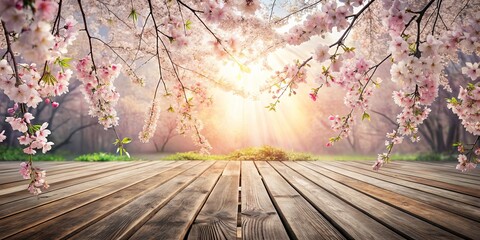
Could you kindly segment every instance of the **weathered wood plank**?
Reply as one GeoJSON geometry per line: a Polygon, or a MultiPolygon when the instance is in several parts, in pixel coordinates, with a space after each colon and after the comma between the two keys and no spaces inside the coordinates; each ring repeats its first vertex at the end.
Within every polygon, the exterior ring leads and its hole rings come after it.
{"type": "Polygon", "coordinates": [[[367,215],[338,198],[299,174],[282,163],[278,162],[269,162],[284,178],[287,181],[313,205],[320,212],[339,228],[343,234],[353,239],[405,239],[367,215]]]}
{"type": "Polygon", "coordinates": [[[330,164],[321,166],[325,168],[364,182],[380,187],[384,189],[398,193],[405,196],[431,205],[471,219],[476,221],[480,221],[480,209],[472,204],[478,204],[478,198],[437,188],[415,183],[381,175],[372,170],[364,170],[344,165],[339,165],[335,163],[328,163],[330,164]],[[453,197],[456,200],[452,200],[453,197]]]}
{"type": "MultiPolygon", "coordinates": [[[[49,184],[54,184],[69,180],[69,179],[76,178],[81,178],[94,175],[95,175],[96,170],[92,165],[91,167],[85,166],[85,168],[83,169],[78,170],[78,172],[73,171],[73,173],[71,172],[67,172],[58,174],[54,176],[50,176],[48,175],[47,174],[48,178],[47,180],[49,184]]],[[[2,195],[25,190],[25,185],[23,184],[19,184],[19,185],[3,189],[0,190],[0,195],[2,195]]],[[[106,163],[106,165],[114,166],[115,162],[108,162],[110,163],[106,163]]]]}
{"type": "Polygon", "coordinates": [[[236,161],[229,161],[224,171],[225,174],[220,177],[212,192],[209,196],[203,207],[193,223],[189,232],[188,239],[236,239],[237,228],[238,196],[238,190],[240,174],[240,162],[236,161]]]}
{"type": "MultiPolygon", "coordinates": [[[[78,175],[83,176],[94,175],[100,172],[108,170],[111,168],[119,166],[126,166],[131,163],[122,162],[120,163],[109,162],[104,164],[95,167],[86,165],[78,167],[73,168],[69,171],[57,170],[57,174],[51,174],[50,171],[47,172],[48,180],[55,181],[58,183],[58,179],[63,177],[64,180],[66,176],[74,176],[78,175]]],[[[7,182],[0,184],[0,189],[6,189],[13,188],[21,186],[21,187],[25,187],[26,180],[18,173],[7,182]]]]}
{"type": "MultiPolygon", "coordinates": [[[[90,167],[92,166],[85,163],[73,162],[75,163],[65,164],[54,165],[48,164],[50,165],[44,164],[38,164],[34,162],[34,167],[38,167],[47,171],[47,175],[49,176],[53,176],[57,174],[69,171],[73,169],[92,168],[90,167]]],[[[4,173],[0,173],[0,186],[3,186],[3,184],[14,182],[22,181],[24,180],[20,174],[19,172],[20,168],[20,164],[18,164],[18,166],[13,170],[9,172],[4,173]]]]}
{"type": "MultiPolygon", "coordinates": [[[[39,198],[32,196],[28,198],[21,199],[14,202],[10,202],[0,206],[0,219],[24,211],[55,201],[90,190],[95,188],[118,180],[124,178],[134,177],[138,172],[147,171],[154,164],[153,162],[148,164],[143,164],[139,163],[128,168],[121,166],[121,171],[114,171],[108,172],[108,175],[104,175],[103,178],[98,178],[93,181],[91,181],[80,183],[64,188],[46,192],[41,194],[39,198]]],[[[31,195],[28,193],[23,193],[27,195],[31,195]]],[[[165,164],[166,167],[168,164],[165,164]]]]}
{"type": "MultiPolygon", "coordinates": [[[[101,178],[109,177],[119,173],[125,174],[125,171],[127,171],[155,164],[154,162],[135,162],[132,166],[126,167],[121,166],[117,167],[112,167],[110,171],[105,172],[96,174],[91,176],[71,179],[55,184],[51,184],[47,191],[38,197],[41,199],[53,196],[57,194],[61,194],[58,190],[69,187],[78,185],[92,181],[98,181],[100,186],[102,182],[101,178]]],[[[19,191],[12,193],[1,195],[0,201],[0,205],[1,205],[17,201],[22,201],[28,199],[38,199],[25,191],[19,191]]],[[[89,183],[94,187],[97,185],[89,183]]],[[[47,180],[48,182],[48,175],[47,180]]]]}
{"type": "Polygon", "coordinates": [[[480,169],[478,168],[472,170],[465,173],[463,173],[455,169],[455,167],[458,163],[457,161],[439,162],[437,161],[433,162],[415,161],[417,162],[403,161],[396,161],[394,163],[400,166],[419,169],[420,168],[425,168],[438,169],[438,170],[446,172],[453,175],[460,175],[464,176],[464,175],[478,178],[479,176],[480,178],[480,169]]]}
{"type": "Polygon", "coordinates": [[[213,162],[206,161],[199,164],[196,162],[192,162],[189,169],[156,188],[141,196],[95,223],[91,225],[72,236],[73,239],[127,239],[177,194],[213,165],[213,162]],[[194,165],[196,163],[199,165],[194,165]]]}
{"type": "Polygon", "coordinates": [[[283,163],[296,171],[338,197],[351,204],[365,214],[373,218],[401,234],[415,239],[423,239],[427,236],[429,236],[433,239],[461,239],[448,232],[389,205],[379,201],[363,193],[358,191],[313,170],[314,169],[318,169],[318,166],[303,162],[285,162],[283,163]]]}
{"type": "MultiPolygon", "coordinates": [[[[13,162],[7,161],[1,161],[0,168],[0,174],[2,173],[13,172],[17,172],[20,167],[20,161],[11,161],[13,162]]],[[[35,161],[34,163],[40,167],[47,167],[54,166],[67,165],[75,162],[71,161],[58,161],[49,162],[41,161],[39,162],[35,161]]]]}
{"type": "MultiPolygon", "coordinates": [[[[439,181],[443,181],[445,182],[476,189],[480,191],[480,177],[467,175],[454,169],[453,165],[452,169],[448,169],[428,167],[424,167],[421,165],[401,165],[395,162],[386,165],[382,169],[389,171],[400,171],[404,174],[414,176],[421,176],[421,177],[439,181]],[[454,173],[453,171],[458,171],[454,173]]],[[[371,168],[371,164],[357,162],[356,164],[363,165],[371,168]]]]}
{"type": "Polygon", "coordinates": [[[79,194],[74,195],[68,198],[64,199],[40,206],[35,208],[0,220],[0,232],[5,236],[10,236],[19,232],[27,229],[58,216],[114,193],[122,190],[126,188],[135,189],[135,185],[158,174],[167,169],[169,169],[162,165],[153,165],[146,174],[144,171],[136,171],[136,176],[134,177],[123,179],[110,183],[79,194]]]}
{"type": "Polygon", "coordinates": [[[242,161],[241,180],[241,205],[242,233],[242,238],[244,239],[261,240],[259,239],[285,240],[289,238],[285,229],[270,198],[258,172],[253,162],[249,161],[242,161]]]}
{"type": "MultiPolygon", "coordinates": [[[[427,177],[423,174],[419,175],[414,175],[414,173],[410,173],[403,171],[386,168],[381,170],[377,172],[383,175],[417,183],[434,187],[440,188],[465,194],[479,198],[480,196],[480,191],[473,188],[460,185],[458,182],[448,180],[444,178],[435,180],[429,177],[425,178],[427,177]]],[[[372,170],[368,166],[351,163],[344,163],[344,165],[350,166],[367,170],[372,170]]]]}
{"type": "MultiPolygon", "coordinates": [[[[374,185],[358,180],[346,175],[333,171],[328,170],[326,165],[321,167],[317,164],[318,168],[315,170],[331,178],[357,190],[365,193],[379,200],[403,210],[413,215],[452,232],[460,236],[468,238],[477,238],[477,232],[480,231],[480,224],[474,221],[449,212],[419,201],[405,196],[398,193],[401,190],[394,191],[390,191],[374,185]]],[[[344,172],[341,168],[339,171],[344,172]]]]}
{"type": "Polygon", "coordinates": [[[58,217],[31,228],[14,236],[15,239],[49,239],[68,238],[94,222],[107,220],[108,225],[107,231],[101,232],[97,232],[98,235],[91,235],[92,232],[83,232],[76,235],[76,238],[83,239],[117,239],[114,233],[118,233],[124,230],[122,222],[136,221],[141,220],[136,218],[139,214],[135,211],[124,211],[126,208],[131,210],[131,206],[136,204],[138,212],[151,211],[150,202],[144,202],[146,196],[150,196],[150,199],[155,198],[163,198],[163,202],[182,187],[182,183],[173,181],[176,184],[171,184],[173,179],[175,179],[181,175],[187,170],[195,173],[188,176],[193,178],[204,170],[213,163],[205,164],[193,161],[185,164],[177,163],[175,167],[162,172],[135,185],[117,192],[113,194],[97,200],[58,217]],[[55,231],[42,231],[42,229],[55,229],[55,231]],[[163,189],[163,192],[158,192],[157,189],[163,189]],[[202,165],[197,170],[198,164],[202,165]],[[125,212],[131,214],[126,216],[125,212]],[[117,214],[122,211],[122,215],[117,214]],[[153,191],[155,195],[151,195],[153,191]],[[138,208],[141,204],[142,208],[138,208]],[[108,222],[110,220],[114,222],[108,222]]]}
{"type": "Polygon", "coordinates": [[[288,226],[291,236],[300,239],[344,239],[343,235],[327,220],[321,214],[279,175],[267,162],[255,162],[256,165],[264,181],[264,183],[280,215],[284,220],[288,226]]]}
{"type": "Polygon", "coordinates": [[[178,194],[163,207],[132,235],[130,239],[183,239],[186,235],[197,214],[200,210],[216,183],[227,163],[223,161],[217,161],[214,165],[178,194]]]}

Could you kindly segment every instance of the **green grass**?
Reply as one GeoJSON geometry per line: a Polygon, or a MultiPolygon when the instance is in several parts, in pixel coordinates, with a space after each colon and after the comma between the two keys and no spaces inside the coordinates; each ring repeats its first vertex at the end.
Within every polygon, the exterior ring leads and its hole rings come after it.
{"type": "Polygon", "coordinates": [[[100,152],[98,153],[87,154],[81,155],[75,158],[75,161],[98,162],[117,161],[131,161],[132,159],[125,155],[121,156],[107,153],[100,152]]]}
{"type": "MultiPolygon", "coordinates": [[[[4,146],[0,146],[0,161],[27,161],[29,157],[27,154],[25,154],[21,148],[12,147],[8,148],[4,146]]],[[[41,151],[37,151],[37,154],[32,156],[32,160],[35,161],[63,161],[65,160],[65,156],[58,154],[52,154],[48,153],[46,154],[42,154],[41,151]]]]}
{"type": "MultiPolygon", "coordinates": [[[[348,154],[338,155],[316,155],[308,153],[298,152],[293,152],[285,151],[281,149],[268,146],[264,146],[262,147],[253,147],[237,150],[225,155],[205,155],[193,152],[187,152],[172,154],[161,159],[164,160],[240,160],[259,161],[263,160],[272,161],[297,161],[306,160],[343,161],[374,161],[378,157],[375,155],[348,154]]],[[[456,158],[452,155],[450,155],[431,153],[422,153],[418,154],[391,154],[391,161],[447,161],[456,158]]]]}
{"type": "Polygon", "coordinates": [[[206,155],[193,152],[183,152],[179,153],[176,153],[162,158],[162,160],[226,160],[226,155],[206,155]]]}
{"type": "Polygon", "coordinates": [[[308,153],[287,151],[269,146],[264,146],[262,147],[251,147],[234,151],[228,154],[222,155],[205,155],[193,152],[176,153],[163,158],[163,160],[228,160],[251,161],[289,161],[312,160],[345,160],[349,161],[354,160],[371,160],[375,159],[375,156],[347,155],[316,155],[308,153]]]}

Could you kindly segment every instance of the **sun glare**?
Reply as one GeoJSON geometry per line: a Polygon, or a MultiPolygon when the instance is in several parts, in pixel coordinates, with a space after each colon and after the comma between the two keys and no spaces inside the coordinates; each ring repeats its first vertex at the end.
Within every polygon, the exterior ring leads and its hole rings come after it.
{"type": "MultiPolygon", "coordinates": [[[[285,97],[276,112],[270,111],[264,107],[273,101],[273,100],[267,92],[262,92],[261,89],[265,86],[271,75],[271,71],[267,70],[260,64],[251,64],[242,68],[240,65],[232,61],[224,65],[219,74],[219,78],[230,83],[233,89],[246,93],[244,96],[236,95],[220,90],[214,90],[214,99],[216,99],[215,110],[208,118],[221,134],[211,140],[222,142],[216,146],[225,146],[225,149],[219,149],[219,151],[251,146],[272,145],[291,150],[302,150],[303,142],[307,140],[300,134],[307,132],[310,125],[306,114],[305,101],[309,100],[307,96],[296,96],[291,98],[285,97]]],[[[278,64],[273,67],[280,69],[282,65],[278,64]]],[[[277,63],[281,59],[277,59],[277,63]]]]}

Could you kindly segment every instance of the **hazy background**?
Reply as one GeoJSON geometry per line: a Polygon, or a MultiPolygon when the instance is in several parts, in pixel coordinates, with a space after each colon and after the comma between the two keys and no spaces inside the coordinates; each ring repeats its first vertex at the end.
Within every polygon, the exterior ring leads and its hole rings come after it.
{"type": "MultiPolygon", "coordinates": [[[[357,121],[350,138],[343,141],[330,148],[325,147],[328,138],[337,134],[329,128],[328,115],[333,114],[345,115],[348,110],[343,104],[343,92],[337,88],[321,88],[316,103],[307,96],[311,88],[317,86],[311,81],[300,88],[296,96],[284,96],[275,113],[264,108],[273,100],[267,93],[257,95],[257,99],[245,98],[220,90],[212,89],[210,93],[213,99],[213,105],[198,113],[205,126],[203,131],[213,146],[213,153],[226,153],[235,149],[251,146],[271,145],[289,150],[326,154],[348,153],[371,154],[380,152],[384,150],[385,133],[395,128],[393,121],[400,110],[390,98],[395,85],[388,80],[388,73],[380,71],[379,75],[385,79],[381,88],[376,91],[372,101],[371,121],[357,121]]],[[[43,104],[31,112],[36,116],[35,122],[49,121],[52,132],[51,138],[55,143],[55,150],[69,151],[76,154],[100,151],[114,151],[113,141],[115,137],[112,131],[105,131],[87,114],[88,108],[83,101],[83,97],[78,88],[78,81],[72,80],[70,94],[54,99],[61,104],[57,110],[43,104]]],[[[122,97],[117,108],[120,116],[120,125],[117,129],[122,137],[130,136],[135,140],[127,147],[131,153],[175,152],[195,150],[190,137],[178,135],[175,130],[176,124],[174,114],[167,112],[168,105],[164,106],[155,136],[149,143],[143,144],[138,141],[137,136],[143,125],[144,114],[150,100],[149,88],[134,86],[123,77],[115,82],[122,97]]],[[[452,83],[453,94],[440,89],[440,95],[432,109],[431,117],[420,128],[422,142],[415,144],[405,143],[396,148],[397,152],[405,153],[412,152],[453,152],[452,143],[469,137],[462,128],[460,122],[446,107],[444,99],[451,96],[457,96],[459,84],[464,84],[458,65],[450,64],[446,71],[452,83]]],[[[246,90],[254,92],[263,86],[270,73],[253,72],[232,80],[240,85],[244,85],[246,90]]],[[[4,119],[7,109],[13,105],[4,94],[0,92],[0,116],[4,119]]],[[[17,144],[16,135],[11,133],[11,128],[2,120],[0,129],[5,130],[8,138],[5,144],[10,145],[17,144]]],[[[461,55],[461,59],[479,58],[476,56],[465,56],[461,55]]],[[[386,65],[382,70],[389,69],[386,65]]]]}

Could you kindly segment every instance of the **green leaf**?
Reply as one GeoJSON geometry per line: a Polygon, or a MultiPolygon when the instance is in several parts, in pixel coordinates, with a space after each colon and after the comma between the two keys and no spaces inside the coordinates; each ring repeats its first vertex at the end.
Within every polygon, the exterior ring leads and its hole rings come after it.
{"type": "Polygon", "coordinates": [[[54,62],[54,64],[58,64],[62,69],[66,68],[70,68],[71,67],[70,63],[72,59],[73,58],[64,57],[66,58],[57,58],[54,62]]]}
{"type": "Polygon", "coordinates": [[[127,144],[132,142],[132,139],[128,137],[125,137],[124,139],[123,137],[122,144],[127,144]]]}
{"type": "Polygon", "coordinates": [[[276,111],[276,104],[272,103],[271,104],[265,107],[266,108],[270,111],[276,111]]]}
{"type": "Polygon", "coordinates": [[[390,144],[386,146],[386,148],[389,152],[393,147],[393,143],[390,143],[390,144]]]}
{"type": "Polygon", "coordinates": [[[43,82],[48,85],[54,85],[58,82],[56,78],[48,71],[46,72],[45,72],[40,81],[43,82]]]}
{"type": "Polygon", "coordinates": [[[454,104],[452,105],[457,105],[458,104],[458,100],[454,97],[450,98],[452,99],[446,98],[447,103],[454,104]]]}
{"type": "Polygon", "coordinates": [[[366,119],[370,121],[371,120],[370,115],[366,112],[364,112],[362,116],[362,121],[366,119]]]}
{"type": "Polygon", "coordinates": [[[138,20],[138,14],[135,9],[132,8],[130,13],[128,17],[129,18],[131,18],[135,24],[138,20]]]}
{"type": "Polygon", "coordinates": [[[410,46],[408,47],[411,53],[415,53],[416,51],[416,43],[415,42],[408,45],[410,46]]]}
{"type": "Polygon", "coordinates": [[[251,69],[247,66],[240,63],[239,62],[239,66],[242,72],[249,73],[251,73],[251,69]]]}
{"type": "Polygon", "coordinates": [[[40,130],[41,126],[42,125],[35,125],[31,124],[33,125],[29,125],[28,130],[29,133],[33,135],[34,134],[38,131],[40,130]]]}
{"type": "Polygon", "coordinates": [[[170,107],[166,110],[169,112],[174,113],[175,112],[174,108],[170,105],[170,107]]]}
{"type": "Polygon", "coordinates": [[[469,92],[475,89],[475,85],[472,83],[468,83],[467,86],[467,91],[469,92]]]}
{"type": "Polygon", "coordinates": [[[336,137],[331,137],[329,138],[329,142],[334,143],[334,142],[338,142],[340,139],[340,137],[338,136],[336,137]]]}
{"type": "Polygon", "coordinates": [[[192,23],[188,18],[185,23],[185,27],[188,31],[189,30],[191,29],[191,25],[192,23]]]}

